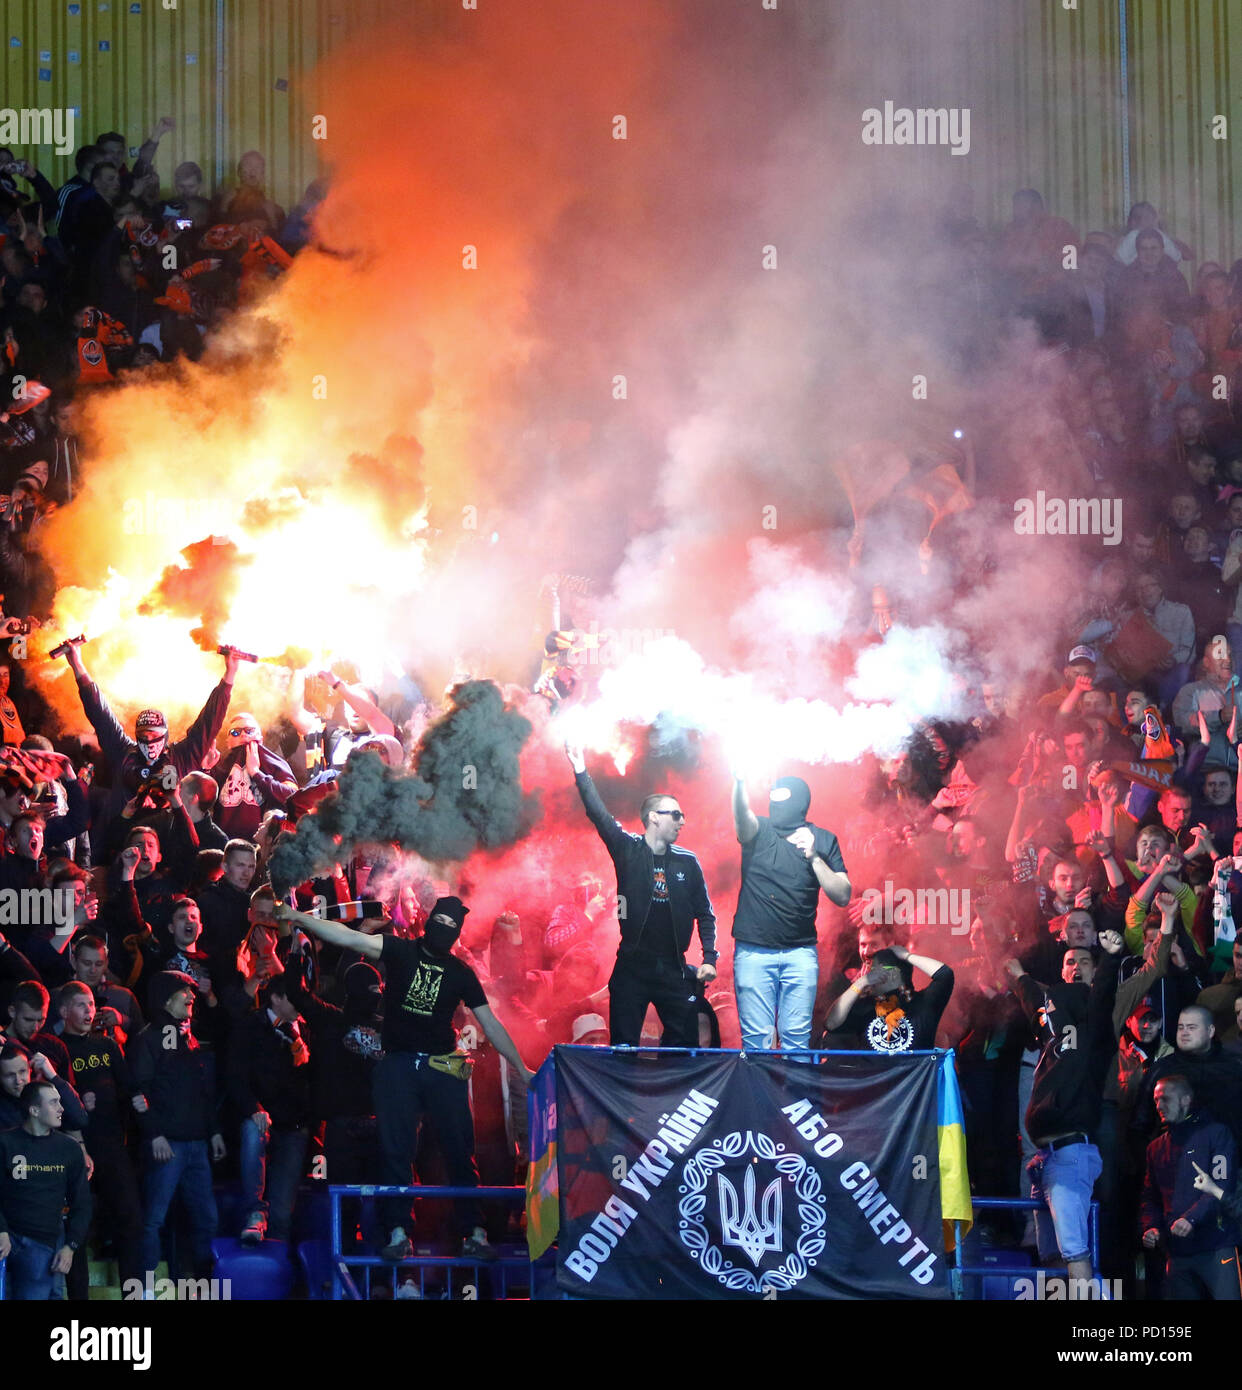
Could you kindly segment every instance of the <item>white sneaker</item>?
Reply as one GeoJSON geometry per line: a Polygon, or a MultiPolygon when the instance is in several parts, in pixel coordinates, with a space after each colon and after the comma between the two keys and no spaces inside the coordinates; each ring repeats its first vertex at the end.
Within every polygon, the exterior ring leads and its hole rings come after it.
{"type": "Polygon", "coordinates": [[[412,1243],[407,1236],[403,1227],[392,1228],[389,1244],[382,1249],[380,1253],[382,1259],[388,1262],[399,1262],[412,1257],[413,1252],[412,1243]]]}

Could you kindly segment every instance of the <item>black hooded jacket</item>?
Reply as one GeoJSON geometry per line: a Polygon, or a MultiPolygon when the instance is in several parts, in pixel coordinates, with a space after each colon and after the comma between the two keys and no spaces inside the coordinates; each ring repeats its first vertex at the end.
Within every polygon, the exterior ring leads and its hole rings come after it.
{"type": "Polygon", "coordinates": [[[195,1038],[167,1013],[165,1004],[176,991],[195,984],[191,978],[173,971],[156,975],[151,986],[152,1020],[133,1042],[128,1057],[133,1093],[145,1096],[149,1108],[138,1116],[145,1142],[162,1136],[171,1142],[205,1140],[216,1131],[214,1092],[214,1054],[201,1048],[195,1038]]]}
{"type": "Polygon", "coordinates": [[[1105,954],[1099,963],[1091,987],[1078,983],[1043,986],[1027,973],[1018,978],[1012,987],[1037,1035],[1041,1049],[1025,1119],[1028,1133],[1034,1142],[1077,1131],[1096,1136],[1105,1075],[1117,1048],[1110,1021],[1121,954],[1105,954]]]}
{"type": "Polygon", "coordinates": [[[326,1120],[367,1116],[373,1114],[372,1081],[375,1064],[382,1054],[380,1046],[380,996],[353,987],[367,982],[366,971],[378,982],[378,973],[366,962],[358,962],[345,971],[346,1003],[344,1010],[328,1003],[306,990],[300,971],[291,964],[285,973],[288,996],[305,1019],[310,1045],[309,1075],[311,1112],[314,1118],[326,1120]]]}

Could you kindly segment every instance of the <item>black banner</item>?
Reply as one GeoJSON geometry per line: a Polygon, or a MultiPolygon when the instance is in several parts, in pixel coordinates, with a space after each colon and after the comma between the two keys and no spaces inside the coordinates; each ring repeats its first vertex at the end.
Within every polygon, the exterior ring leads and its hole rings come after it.
{"type": "Polygon", "coordinates": [[[633,1055],[584,1048],[555,1049],[557,1158],[559,1191],[558,1284],[575,1295],[609,1298],[945,1298],[949,1292],[940,1203],[937,1103],[938,1055],[836,1054],[811,1063],[755,1054],[633,1055]]]}

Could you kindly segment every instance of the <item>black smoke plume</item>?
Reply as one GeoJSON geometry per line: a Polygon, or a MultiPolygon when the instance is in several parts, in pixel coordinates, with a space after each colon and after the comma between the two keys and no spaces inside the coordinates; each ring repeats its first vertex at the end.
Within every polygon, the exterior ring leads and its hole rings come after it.
{"type": "Polygon", "coordinates": [[[394,844],[431,862],[460,862],[479,849],[500,849],[526,836],[540,818],[540,798],[522,791],[518,758],[533,726],[524,716],[507,706],[498,687],[490,681],[469,681],[453,689],[449,711],[427,729],[414,754],[414,774],[390,770],[375,753],[352,756],[331,793],[314,814],[303,817],[295,833],[279,842],[269,867],[274,888],[282,897],[296,885],[347,859],[360,845],[394,844]]]}

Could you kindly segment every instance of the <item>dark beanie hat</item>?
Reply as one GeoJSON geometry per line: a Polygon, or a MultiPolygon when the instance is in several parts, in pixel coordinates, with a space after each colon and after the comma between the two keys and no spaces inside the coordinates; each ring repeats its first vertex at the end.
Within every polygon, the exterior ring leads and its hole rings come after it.
{"type": "Polygon", "coordinates": [[[429,919],[439,914],[446,915],[454,921],[459,929],[463,926],[465,917],[470,910],[456,895],[437,898],[428,915],[429,919]]]}
{"type": "Polygon", "coordinates": [[[180,971],[164,971],[155,975],[151,983],[149,996],[151,1001],[156,1007],[164,1009],[172,995],[188,987],[198,993],[198,985],[192,977],[180,971]]]}

